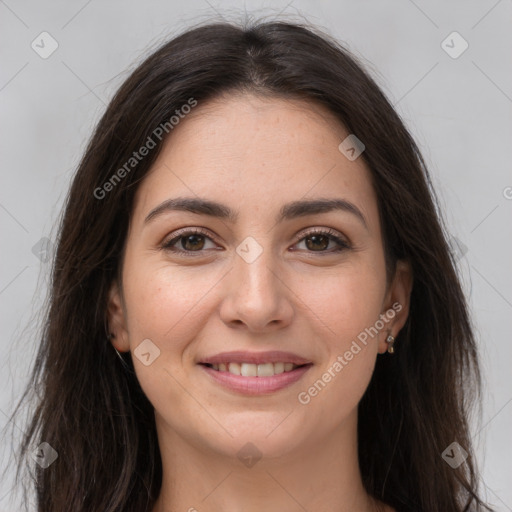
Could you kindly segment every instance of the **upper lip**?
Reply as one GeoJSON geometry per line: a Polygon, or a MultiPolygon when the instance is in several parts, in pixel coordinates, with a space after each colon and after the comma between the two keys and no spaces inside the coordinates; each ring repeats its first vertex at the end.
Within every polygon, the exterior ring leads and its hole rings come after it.
{"type": "Polygon", "coordinates": [[[239,363],[261,364],[266,363],[289,362],[298,365],[302,365],[311,363],[311,361],[290,352],[278,351],[254,352],[240,351],[232,351],[228,352],[225,352],[209,357],[204,358],[199,361],[200,364],[217,364],[234,362],[239,363]]]}

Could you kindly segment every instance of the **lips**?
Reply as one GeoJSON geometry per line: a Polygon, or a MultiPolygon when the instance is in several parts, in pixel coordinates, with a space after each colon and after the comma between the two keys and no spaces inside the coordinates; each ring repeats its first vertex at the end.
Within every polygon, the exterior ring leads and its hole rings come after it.
{"type": "Polygon", "coordinates": [[[292,363],[282,363],[284,362],[255,364],[245,362],[240,364],[236,362],[229,362],[231,363],[209,364],[205,364],[214,370],[224,372],[228,372],[234,375],[241,375],[245,377],[267,377],[280,374],[286,372],[290,372],[305,365],[298,366],[292,363]]]}
{"type": "Polygon", "coordinates": [[[202,358],[198,363],[212,380],[233,392],[246,395],[257,395],[273,393],[292,385],[303,377],[314,363],[294,353],[279,351],[255,352],[240,351],[222,352],[210,357],[202,358]]]}
{"type": "Polygon", "coordinates": [[[269,363],[284,363],[282,364],[291,363],[297,366],[308,365],[311,361],[295,354],[289,352],[279,351],[253,352],[241,351],[233,351],[229,352],[224,352],[210,357],[202,358],[198,363],[211,366],[214,365],[236,363],[240,365],[244,363],[249,364],[257,365],[269,363]]]}
{"type": "MultiPolygon", "coordinates": [[[[274,393],[290,386],[299,381],[308,371],[312,366],[312,362],[284,372],[272,375],[262,376],[245,376],[241,374],[235,374],[230,371],[215,370],[211,366],[204,364],[199,364],[199,366],[211,380],[213,382],[228,390],[237,394],[248,395],[264,395],[274,393]]],[[[238,363],[230,363],[230,367],[233,364],[239,365],[238,363]]]]}

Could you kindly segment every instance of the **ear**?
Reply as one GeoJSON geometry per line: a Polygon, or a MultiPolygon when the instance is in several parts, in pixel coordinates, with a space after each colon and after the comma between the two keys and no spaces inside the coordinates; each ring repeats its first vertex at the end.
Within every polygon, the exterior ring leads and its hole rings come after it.
{"type": "Polygon", "coordinates": [[[107,307],[107,313],[109,332],[113,335],[110,340],[113,346],[120,352],[128,352],[130,348],[128,336],[126,317],[126,312],[124,307],[124,303],[120,289],[117,282],[114,282],[109,291],[109,295],[107,307]]]}
{"type": "Polygon", "coordinates": [[[382,354],[387,351],[388,347],[386,339],[391,334],[395,339],[404,325],[408,317],[410,308],[410,299],[413,283],[413,279],[412,268],[409,262],[404,260],[399,260],[397,263],[394,277],[384,300],[382,314],[389,319],[379,336],[379,343],[378,352],[382,354]]]}

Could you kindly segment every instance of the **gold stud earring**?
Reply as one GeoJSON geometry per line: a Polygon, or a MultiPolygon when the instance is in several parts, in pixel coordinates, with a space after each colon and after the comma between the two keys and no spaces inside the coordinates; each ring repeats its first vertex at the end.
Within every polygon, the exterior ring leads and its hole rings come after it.
{"type": "Polygon", "coordinates": [[[387,352],[391,354],[395,353],[394,352],[394,345],[395,339],[391,334],[387,337],[386,341],[388,345],[388,347],[387,352]]]}

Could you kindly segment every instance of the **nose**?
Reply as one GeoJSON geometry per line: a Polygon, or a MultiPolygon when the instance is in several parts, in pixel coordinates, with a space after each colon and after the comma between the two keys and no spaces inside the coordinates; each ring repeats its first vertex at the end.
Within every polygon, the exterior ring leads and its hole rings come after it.
{"type": "Polygon", "coordinates": [[[235,256],[233,269],[229,273],[224,284],[226,290],[220,310],[221,319],[230,327],[246,329],[252,332],[268,332],[282,328],[290,324],[293,316],[293,309],[291,299],[293,295],[289,283],[285,283],[283,274],[272,260],[271,251],[265,250],[256,260],[249,263],[237,255],[235,256]]]}

